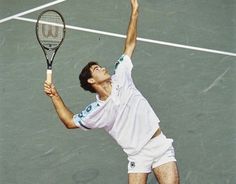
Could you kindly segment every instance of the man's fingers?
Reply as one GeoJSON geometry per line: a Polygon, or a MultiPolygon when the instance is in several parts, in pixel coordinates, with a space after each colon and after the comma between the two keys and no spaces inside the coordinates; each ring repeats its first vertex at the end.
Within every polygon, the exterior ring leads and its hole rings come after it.
{"type": "Polygon", "coordinates": [[[131,0],[131,4],[133,7],[133,8],[137,9],[139,5],[138,6],[138,1],[136,0],[131,0]]]}
{"type": "Polygon", "coordinates": [[[51,90],[51,86],[50,86],[46,84],[44,85],[44,89],[46,89],[51,90]]]}
{"type": "Polygon", "coordinates": [[[51,84],[49,84],[46,80],[44,83],[44,92],[48,95],[50,96],[52,93],[52,88],[51,84]]]}
{"type": "Polygon", "coordinates": [[[51,89],[49,88],[44,88],[44,91],[48,93],[51,93],[51,89]]]}
{"type": "Polygon", "coordinates": [[[46,94],[47,95],[50,97],[52,97],[58,94],[57,93],[55,86],[53,85],[55,84],[48,83],[46,80],[44,83],[44,91],[46,94]]]}
{"type": "Polygon", "coordinates": [[[54,84],[49,83],[46,81],[45,80],[44,87],[44,88],[55,89],[55,88],[54,84]]]}
{"type": "Polygon", "coordinates": [[[46,81],[44,82],[44,86],[50,87],[52,85],[46,81]]]}

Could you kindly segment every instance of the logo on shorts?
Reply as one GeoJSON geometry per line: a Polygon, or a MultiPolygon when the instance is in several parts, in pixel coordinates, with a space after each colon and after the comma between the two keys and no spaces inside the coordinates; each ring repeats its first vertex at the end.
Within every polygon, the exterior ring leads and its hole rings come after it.
{"type": "Polygon", "coordinates": [[[135,162],[130,162],[130,167],[133,168],[135,167],[135,162]]]}

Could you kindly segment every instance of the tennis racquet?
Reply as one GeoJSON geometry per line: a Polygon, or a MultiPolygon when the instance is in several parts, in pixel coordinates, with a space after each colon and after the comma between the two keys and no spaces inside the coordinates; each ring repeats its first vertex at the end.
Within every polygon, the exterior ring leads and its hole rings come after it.
{"type": "Polygon", "coordinates": [[[36,33],[37,39],[43,50],[45,57],[46,57],[47,65],[46,81],[51,84],[52,82],[52,67],[53,61],[57,51],[61,45],[64,39],[65,35],[65,22],[63,17],[58,11],[54,10],[44,10],[39,16],[37,20],[36,27],[36,33]]]}

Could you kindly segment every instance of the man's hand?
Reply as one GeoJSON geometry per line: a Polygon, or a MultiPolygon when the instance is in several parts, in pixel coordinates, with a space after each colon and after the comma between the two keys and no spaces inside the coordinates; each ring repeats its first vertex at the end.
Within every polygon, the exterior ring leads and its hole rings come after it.
{"type": "Polygon", "coordinates": [[[130,0],[131,2],[132,11],[134,12],[138,11],[138,6],[139,8],[138,1],[139,0],[130,0]]]}
{"type": "Polygon", "coordinates": [[[44,91],[46,94],[47,95],[50,97],[55,97],[59,96],[57,91],[54,85],[53,84],[49,84],[46,80],[44,83],[44,91]]]}

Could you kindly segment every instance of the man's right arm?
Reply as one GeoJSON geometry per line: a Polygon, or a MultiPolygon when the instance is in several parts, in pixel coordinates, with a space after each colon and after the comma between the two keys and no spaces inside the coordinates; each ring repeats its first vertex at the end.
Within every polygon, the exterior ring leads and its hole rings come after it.
{"type": "Polygon", "coordinates": [[[75,124],[73,120],[73,118],[74,114],[67,108],[59,94],[56,89],[54,85],[52,84],[48,84],[45,80],[44,87],[44,91],[51,99],[56,111],[58,115],[58,116],[63,123],[66,127],[66,128],[71,129],[78,128],[75,124]]]}
{"type": "Polygon", "coordinates": [[[130,21],[128,27],[127,34],[126,38],[125,43],[124,53],[130,57],[130,59],[132,55],[136,46],[137,33],[137,29],[138,13],[139,9],[138,0],[130,0],[131,4],[131,10],[130,21]]]}

